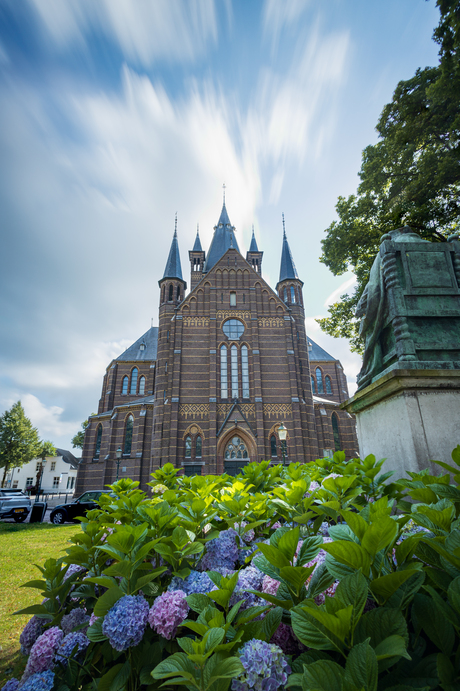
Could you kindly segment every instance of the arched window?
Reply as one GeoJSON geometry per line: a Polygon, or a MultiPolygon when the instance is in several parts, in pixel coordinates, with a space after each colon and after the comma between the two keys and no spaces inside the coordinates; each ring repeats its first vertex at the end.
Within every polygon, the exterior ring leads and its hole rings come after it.
{"type": "Polygon", "coordinates": [[[166,337],[167,343],[169,343],[169,341],[170,333],[168,329],[167,334],[167,339],[166,337]]]}
{"type": "Polygon", "coordinates": [[[331,380],[329,376],[326,376],[325,379],[325,383],[326,393],[328,394],[332,394],[332,387],[331,380]]]}
{"type": "Polygon", "coordinates": [[[236,399],[239,397],[238,374],[238,349],[234,344],[231,348],[231,380],[232,394],[232,398],[236,399]]]}
{"type": "Polygon", "coordinates": [[[130,395],[136,394],[137,390],[138,371],[137,367],[132,370],[131,377],[130,395]]]}
{"type": "Polygon", "coordinates": [[[128,376],[124,376],[122,382],[122,394],[127,394],[128,392],[128,385],[129,379],[128,381],[128,376]]]}
{"type": "Polygon", "coordinates": [[[334,412],[332,415],[332,424],[334,440],[335,451],[337,451],[341,450],[341,442],[338,421],[337,416],[334,412]]]}
{"type": "Polygon", "coordinates": [[[165,374],[167,373],[168,369],[168,363],[169,362],[165,361],[165,374]]]}
{"type": "Polygon", "coordinates": [[[284,302],[287,303],[288,301],[287,293],[287,289],[285,286],[284,291],[284,302]]]}
{"type": "Polygon", "coordinates": [[[96,440],[95,450],[94,454],[94,458],[97,459],[100,457],[100,451],[102,436],[102,426],[103,425],[99,424],[97,429],[96,440]]]}
{"type": "Polygon", "coordinates": [[[312,393],[315,393],[315,380],[313,376],[314,375],[311,375],[311,379],[312,393]]]}
{"type": "Polygon", "coordinates": [[[318,368],[320,367],[316,368],[316,372],[317,392],[322,394],[324,392],[322,376],[322,372],[320,368],[318,368]]]}
{"type": "Polygon", "coordinates": [[[227,358],[227,350],[226,346],[222,345],[220,350],[221,358],[221,398],[228,398],[228,381],[227,358]]]}
{"type": "Polygon", "coordinates": [[[271,456],[274,457],[278,456],[277,455],[277,443],[276,436],[274,435],[272,435],[270,439],[271,452],[271,456]]]}
{"type": "Polygon", "coordinates": [[[139,393],[140,395],[144,395],[145,393],[145,378],[146,377],[142,376],[139,381],[139,393]]]}
{"type": "Polygon", "coordinates": [[[170,284],[169,289],[169,295],[168,300],[171,301],[173,300],[173,286],[174,285],[170,284]]]}
{"type": "Polygon", "coordinates": [[[201,458],[202,454],[202,441],[201,436],[198,435],[196,439],[195,446],[195,458],[201,458]]]}
{"type": "Polygon", "coordinates": [[[241,349],[241,356],[242,378],[242,398],[249,398],[249,382],[248,359],[248,350],[246,345],[243,345],[241,349]]]}
{"type": "Polygon", "coordinates": [[[165,299],[165,286],[163,286],[162,291],[162,298],[161,302],[163,303],[165,299]]]}
{"type": "Polygon", "coordinates": [[[246,447],[243,441],[238,437],[233,437],[226,447],[224,456],[226,460],[235,459],[248,459],[248,452],[246,447]]]}
{"type": "Polygon", "coordinates": [[[181,300],[180,299],[180,287],[179,285],[177,286],[176,297],[177,301],[181,300]]]}
{"type": "Polygon", "coordinates": [[[185,458],[191,458],[192,441],[190,436],[187,436],[185,440],[185,458]]]}
{"type": "Polygon", "coordinates": [[[125,429],[124,449],[123,454],[126,455],[130,455],[132,446],[133,429],[134,419],[132,415],[129,415],[126,422],[125,429]]]}
{"type": "Polygon", "coordinates": [[[295,296],[295,290],[293,286],[290,287],[291,299],[291,301],[294,305],[296,301],[295,296]]]}

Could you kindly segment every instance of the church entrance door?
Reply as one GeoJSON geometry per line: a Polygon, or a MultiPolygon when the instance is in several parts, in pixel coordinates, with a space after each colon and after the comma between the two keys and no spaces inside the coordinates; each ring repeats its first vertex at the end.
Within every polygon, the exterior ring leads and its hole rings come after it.
{"type": "Polygon", "coordinates": [[[228,474],[232,476],[238,475],[242,468],[246,466],[250,461],[248,450],[245,443],[241,437],[237,435],[233,435],[227,442],[224,453],[224,471],[228,474]]]}

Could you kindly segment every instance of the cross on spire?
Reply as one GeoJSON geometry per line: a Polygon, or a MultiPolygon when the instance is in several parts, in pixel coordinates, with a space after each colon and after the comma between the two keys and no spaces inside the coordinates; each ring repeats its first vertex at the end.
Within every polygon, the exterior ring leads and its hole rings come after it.
{"type": "Polygon", "coordinates": [[[223,183],[223,203],[225,206],[225,193],[226,187],[225,183],[223,183]]]}
{"type": "Polygon", "coordinates": [[[177,211],[175,214],[175,229],[174,236],[177,237],[177,211]]]}
{"type": "Polygon", "coordinates": [[[285,224],[284,211],[282,214],[283,233],[283,237],[286,237],[285,228],[285,224]]]}

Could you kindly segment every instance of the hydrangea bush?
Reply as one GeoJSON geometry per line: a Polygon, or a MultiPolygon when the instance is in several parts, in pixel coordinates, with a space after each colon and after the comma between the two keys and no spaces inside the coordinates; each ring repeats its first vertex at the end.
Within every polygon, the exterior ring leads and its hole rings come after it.
{"type": "Polygon", "coordinates": [[[460,683],[460,448],[452,452],[453,466],[440,465],[448,474],[433,476],[426,471],[395,481],[372,456],[346,462],[343,453],[305,465],[272,466],[267,462],[249,464],[239,476],[182,477],[168,464],[154,474],[149,494],[139,491],[137,483],[124,479],[109,487],[116,497],[102,496],[99,508],[89,512],[62,559],[49,559],[40,569],[42,578],[26,584],[41,591],[44,602],[21,611],[32,615],[20,637],[21,649],[27,660],[22,678],[8,680],[2,691],[135,691],[184,686],[192,691],[274,691],[291,687],[296,691],[407,691],[414,689],[454,691],[460,683]]]}

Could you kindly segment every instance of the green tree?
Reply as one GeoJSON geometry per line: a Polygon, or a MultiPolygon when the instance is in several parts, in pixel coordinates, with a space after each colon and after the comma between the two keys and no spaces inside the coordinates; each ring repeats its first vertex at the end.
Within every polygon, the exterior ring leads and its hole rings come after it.
{"type": "Polygon", "coordinates": [[[33,427],[31,421],[26,416],[20,400],[0,416],[0,468],[4,468],[3,476],[1,486],[4,485],[5,480],[8,469],[12,467],[18,467],[38,456],[42,448],[37,429],[33,427]]]}
{"type": "Polygon", "coordinates": [[[437,243],[459,228],[460,212],[460,62],[459,58],[460,34],[460,12],[458,0],[438,0],[437,4],[441,12],[440,22],[434,33],[434,40],[440,44],[440,64],[436,67],[418,69],[414,77],[398,84],[391,103],[385,106],[376,128],[380,141],[364,149],[360,174],[361,181],[356,194],[347,198],[339,197],[336,207],[339,220],[332,223],[326,231],[321,259],[336,276],[351,269],[356,273],[357,285],[354,294],[341,296],[340,300],[329,308],[330,316],[318,321],[324,331],[336,337],[342,336],[350,339],[352,350],[361,350],[354,313],[358,301],[367,282],[372,263],[378,251],[380,237],[388,231],[407,224],[426,239],[437,243]]]}
{"type": "MultiPolygon", "coordinates": [[[[76,433],[76,435],[71,439],[73,448],[78,448],[83,449],[85,431],[89,423],[89,419],[86,419],[81,425],[82,429],[76,433]]],[[[93,412],[90,417],[95,414],[93,412]]]]}

